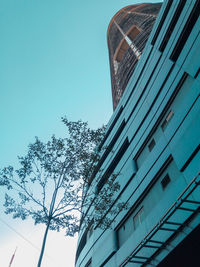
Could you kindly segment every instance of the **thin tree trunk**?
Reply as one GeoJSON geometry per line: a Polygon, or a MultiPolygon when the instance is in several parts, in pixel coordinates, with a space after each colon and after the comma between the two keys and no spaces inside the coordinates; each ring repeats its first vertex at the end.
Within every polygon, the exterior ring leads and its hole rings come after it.
{"type": "Polygon", "coordinates": [[[54,208],[55,203],[58,190],[58,187],[62,178],[62,176],[60,176],[57,186],[54,191],[53,194],[50,206],[49,215],[49,217],[48,224],[47,224],[44,236],[42,246],[40,255],[37,267],[41,267],[42,260],[43,256],[46,243],[47,236],[51,220],[54,208]]]}
{"type": "Polygon", "coordinates": [[[47,224],[43,239],[42,246],[39,259],[38,262],[38,263],[37,267],[41,267],[41,265],[44,253],[46,242],[48,232],[50,223],[50,221],[48,221],[48,224],[47,224]]]}

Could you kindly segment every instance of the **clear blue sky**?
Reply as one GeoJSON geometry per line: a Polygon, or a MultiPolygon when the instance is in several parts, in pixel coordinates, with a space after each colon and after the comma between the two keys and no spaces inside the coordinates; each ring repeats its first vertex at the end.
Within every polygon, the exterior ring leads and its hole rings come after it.
{"type": "MultiPolygon", "coordinates": [[[[46,141],[53,133],[60,137],[65,136],[65,128],[62,124],[60,118],[65,115],[72,120],[82,119],[89,122],[90,126],[95,128],[107,123],[112,113],[112,105],[108,53],[106,39],[106,33],[108,25],[113,15],[120,9],[125,6],[136,3],[140,3],[144,1],[123,0],[16,0],[0,0],[0,34],[1,38],[0,47],[0,123],[1,127],[0,138],[0,168],[9,164],[15,166],[17,155],[24,155],[28,144],[34,140],[35,135],[46,141]]],[[[13,232],[0,222],[0,229],[11,239],[13,232]]],[[[4,216],[11,226],[12,221],[4,216]]],[[[161,2],[152,0],[143,2],[161,2]]],[[[20,267],[29,266],[21,263],[20,267]]]]}

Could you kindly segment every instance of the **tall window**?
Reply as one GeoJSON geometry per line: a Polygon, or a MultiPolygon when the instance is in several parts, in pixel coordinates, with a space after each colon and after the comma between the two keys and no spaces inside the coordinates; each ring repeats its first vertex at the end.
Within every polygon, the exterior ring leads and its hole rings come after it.
{"type": "Polygon", "coordinates": [[[162,124],[161,125],[162,130],[164,131],[166,128],[168,124],[172,118],[174,114],[172,110],[171,109],[165,118],[162,124]]]}
{"type": "Polygon", "coordinates": [[[144,218],[144,208],[142,207],[137,213],[133,212],[128,219],[124,222],[123,223],[117,231],[118,239],[118,246],[121,247],[129,238],[132,234],[139,226],[142,222],[144,218]]]}
{"type": "Polygon", "coordinates": [[[143,206],[133,218],[134,231],[142,222],[144,217],[144,209],[143,206]]]}

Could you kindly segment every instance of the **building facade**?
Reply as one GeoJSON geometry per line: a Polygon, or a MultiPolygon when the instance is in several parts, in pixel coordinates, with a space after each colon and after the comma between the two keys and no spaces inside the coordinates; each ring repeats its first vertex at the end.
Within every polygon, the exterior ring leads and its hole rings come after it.
{"type": "MultiPolygon", "coordinates": [[[[133,24],[126,32],[121,40],[116,41],[112,27],[117,19],[121,29],[118,17],[122,11],[117,14],[111,22],[108,31],[108,44],[109,48],[112,82],[112,91],[121,90],[117,97],[113,93],[113,100],[114,112],[108,125],[105,137],[99,146],[106,148],[101,152],[101,158],[91,182],[89,189],[94,192],[94,197],[106,183],[112,173],[120,173],[116,178],[120,185],[120,190],[115,193],[114,201],[110,202],[110,210],[122,200],[129,207],[120,211],[112,217],[107,210],[103,216],[111,216],[113,221],[110,227],[103,229],[90,227],[81,227],[77,248],[76,267],[120,267],[125,266],[194,267],[200,266],[199,254],[200,248],[200,86],[200,0],[167,0],[163,2],[156,21],[150,5],[145,12],[145,5],[131,6],[123,10],[148,18],[154,18],[155,24],[149,24],[152,29],[144,48],[134,39],[140,36],[141,25],[132,20],[133,24]],[[125,83],[117,81],[115,76],[120,69],[120,64],[128,64],[129,60],[124,63],[127,51],[135,57],[137,51],[139,58],[131,65],[130,76],[126,76],[125,83]],[[130,33],[132,46],[127,47],[123,42],[130,33]],[[115,83],[123,87],[116,88],[115,83]]],[[[84,212],[91,212],[92,206],[84,212]]]]}

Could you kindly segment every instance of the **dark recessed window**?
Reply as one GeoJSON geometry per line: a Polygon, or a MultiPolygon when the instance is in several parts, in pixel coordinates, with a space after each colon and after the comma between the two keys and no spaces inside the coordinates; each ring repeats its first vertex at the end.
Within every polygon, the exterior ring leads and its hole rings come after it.
{"type": "Polygon", "coordinates": [[[92,234],[94,230],[93,224],[92,223],[88,229],[87,234],[87,238],[86,236],[87,241],[88,241],[92,234]]]}
{"type": "Polygon", "coordinates": [[[123,109],[123,106],[121,106],[116,116],[108,130],[105,135],[101,143],[98,148],[98,151],[100,151],[106,140],[110,134],[119,118],[122,113],[123,109]]]}
{"type": "Polygon", "coordinates": [[[154,45],[158,36],[163,25],[168,13],[169,13],[170,8],[172,4],[173,0],[169,0],[165,9],[162,17],[156,31],[151,43],[153,45],[154,45]]]}
{"type": "Polygon", "coordinates": [[[85,246],[87,241],[87,230],[86,230],[81,239],[78,246],[76,253],[76,262],[81,252],[85,246]]]}
{"type": "Polygon", "coordinates": [[[92,267],[92,259],[91,259],[86,263],[85,267],[92,267]]]}
{"type": "Polygon", "coordinates": [[[97,185],[97,195],[99,192],[102,188],[110,176],[113,172],[115,168],[125,153],[129,145],[129,142],[128,137],[127,137],[122,145],[118,151],[116,155],[107,169],[101,178],[98,184],[97,185]]]}
{"type": "Polygon", "coordinates": [[[200,14],[200,0],[197,0],[186,23],[184,28],[181,33],[173,51],[170,57],[170,58],[172,61],[176,61],[177,60],[179,56],[182,51],[185,44],[188,39],[188,38],[192,31],[194,26],[198,19],[200,14]]]}
{"type": "Polygon", "coordinates": [[[168,174],[162,179],[161,183],[163,190],[165,189],[170,182],[171,180],[168,174]]]}
{"type": "Polygon", "coordinates": [[[164,37],[159,49],[162,53],[163,52],[173,31],[178,20],[180,16],[186,2],[187,1],[184,0],[180,1],[178,6],[172,19],[170,24],[164,37]]]}
{"type": "Polygon", "coordinates": [[[162,130],[164,131],[172,117],[173,117],[174,114],[172,110],[167,114],[167,115],[165,119],[161,125],[162,130]]]}
{"type": "Polygon", "coordinates": [[[198,76],[200,72],[200,68],[199,68],[194,77],[196,79],[198,76]]]}
{"type": "Polygon", "coordinates": [[[155,145],[156,144],[154,139],[153,138],[149,144],[148,143],[148,148],[150,152],[152,151],[155,145]]]}

